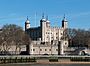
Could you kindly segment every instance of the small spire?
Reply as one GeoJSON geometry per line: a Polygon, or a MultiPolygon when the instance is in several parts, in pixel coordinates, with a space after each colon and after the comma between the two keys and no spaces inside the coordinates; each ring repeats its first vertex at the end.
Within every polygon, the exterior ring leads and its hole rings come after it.
{"type": "Polygon", "coordinates": [[[65,13],[64,15],[64,20],[65,18],[65,13]]]}
{"type": "Polygon", "coordinates": [[[28,21],[28,17],[27,15],[27,19],[28,21]]]}
{"type": "Polygon", "coordinates": [[[46,17],[46,20],[48,20],[48,14],[46,17]]]}
{"type": "Polygon", "coordinates": [[[42,19],[44,19],[44,13],[42,13],[42,19]]]}
{"type": "Polygon", "coordinates": [[[65,14],[64,15],[63,20],[61,21],[67,22],[65,14]]]}

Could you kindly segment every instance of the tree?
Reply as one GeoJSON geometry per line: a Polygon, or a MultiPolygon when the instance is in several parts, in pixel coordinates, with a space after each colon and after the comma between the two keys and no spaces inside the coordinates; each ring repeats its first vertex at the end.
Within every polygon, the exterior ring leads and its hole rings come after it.
{"type": "Polygon", "coordinates": [[[8,51],[12,45],[15,45],[16,46],[16,50],[14,51],[17,51],[18,47],[20,52],[21,48],[21,45],[26,45],[30,44],[30,38],[25,32],[24,30],[23,32],[23,29],[21,27],[14,24],[8,24],[10,25],[7,24],[2,27],[2,32],[0,34],[0,43],[3,49],[0,51],[8,51]]]}
{"type": "Polygon", "coordinates": [[[71,46],[76,47],[74,46],[79,47],[90,47],[90,31],[89,30],[79,29],[69,29],[69,40],[70,38],[69,42],[69,46],[71,46]]]}

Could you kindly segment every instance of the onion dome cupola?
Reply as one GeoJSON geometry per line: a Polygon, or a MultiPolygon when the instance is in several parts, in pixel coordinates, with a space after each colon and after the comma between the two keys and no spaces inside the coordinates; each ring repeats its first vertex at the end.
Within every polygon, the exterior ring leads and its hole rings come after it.
{"type": "Polygon", "coordinates": [[[44,18],[44,14],[43,12],[42,19],[41,18],[40,22],[46,22],[46,19],[44,18]]]}
{"type": "Polygon", "coordinates": [[[48,21],[48,15],[46,18],[46,22],[50,23],[49,19],[48,21]]]}
{"type": "Polygon", "coordinates": [[[30,22],[28,18],[28,15],[27,17],[27,21],[26,19],[25,23],[29,23],[30,25],[30,22]]]}
{"type": "Polygon", "coordinates": [[[64,17],[62,21],[62,27],[64,28],[68,28],[68,22],[65,17],[65,13],[64,16],[64,17]]]}
{"type": "Polygon", "coordinates": [[[30,27],[30,22],[28,18],[28,17],[27,15],[27,20],[25,22],[25,30],[29,29],[30,27]]]}
{"type": "Polygon", "coordinates": [[[62,21],[63,22],[68,22],[65,17],[65,14],[64,17],[62,21]]]}
{"type": "Polygon", "coordinates": [[[46,26],[49,27],[50,27],[50,21],[48,19],[48,15],[46,18],[46,26]]]}

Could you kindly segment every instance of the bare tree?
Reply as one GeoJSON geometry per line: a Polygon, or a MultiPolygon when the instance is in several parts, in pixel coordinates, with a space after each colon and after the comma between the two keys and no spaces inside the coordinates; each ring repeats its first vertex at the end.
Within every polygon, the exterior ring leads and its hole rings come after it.
{"type": "Polygon", "coordinates": [[[70,39],[69,44],[71,46],[73,46],[76,47],[74,46],[79,47],[90,47],[90,31],[89,30],[79,29],[69,29],[69,35],[70,39]]]}
{"type": "Polygon", "coordinates": [[[30,44],[30,37],[24,32],[26,31],[22,31],[24,30],[19,26],[12,24],[7,25],[9,24],[7,24],[2,27],[2,32],[0,34],[0,45],[2,46],[3,50],[0,51],[7,51],[12,47],[10,46],[15,45],[16,46],[16,50],[14,51],[17,51],[18,47],[20,52],[21,48],[21,45],[26,45],[30,44]]]}

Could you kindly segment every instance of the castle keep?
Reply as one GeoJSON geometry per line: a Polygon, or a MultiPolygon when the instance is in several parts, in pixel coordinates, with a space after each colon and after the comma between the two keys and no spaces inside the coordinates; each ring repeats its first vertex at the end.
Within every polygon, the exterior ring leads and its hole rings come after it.
{"type": "Polygon", "coordinates": [[[68,27],[68,22],[65,17],[65,15],[62,21],[62,26],[60,27],[51,27],[50,23],[52,23],[47,19],[49,18],[45,18],[43,14],[41,21],[40,19],[40,26],[36,27],[30,27],[30,22],[27,16],[27,20],[25,22],[25,30],[26,32],[30,37],[32,41],[30,45],[30,54],[56,54],[60,55],[61,54],[65,54],[65,50],[67,49],[68,45],[68,39],[65,38],[64,40],[64,34],[65,36],[64,32],[68,27]]]}

